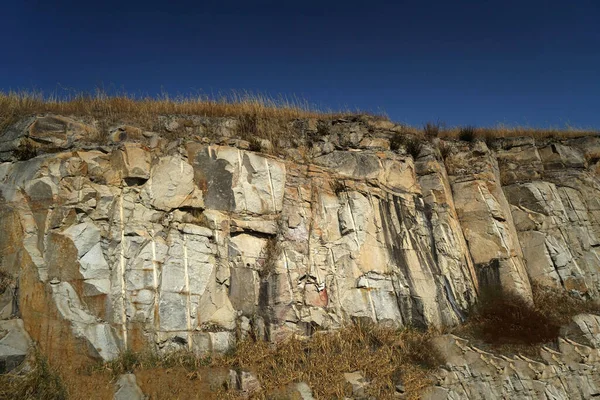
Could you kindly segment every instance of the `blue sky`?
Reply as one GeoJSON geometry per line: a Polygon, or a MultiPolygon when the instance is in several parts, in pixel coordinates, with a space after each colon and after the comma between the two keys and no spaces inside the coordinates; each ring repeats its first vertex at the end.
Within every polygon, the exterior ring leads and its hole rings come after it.
{"type": "Polygon", "coordinates": [[[600,129],[600,1],[577,1],[375,1],[173,1],[106,1],[93,2],[75,1],[7,1],[1,6],[3,18],[0,27],[0,89],[37,89],[48,93],[69,90],[91,90],[100,85],[142,94],[214,93],[245,90],[273,95],[297,96],[326,109],[344,108],[386,112],[393,120],[419,125],[427,121],[443,120],[449,125],[492,125],[499,122],[535,126],[576,126],[600,129]]]}

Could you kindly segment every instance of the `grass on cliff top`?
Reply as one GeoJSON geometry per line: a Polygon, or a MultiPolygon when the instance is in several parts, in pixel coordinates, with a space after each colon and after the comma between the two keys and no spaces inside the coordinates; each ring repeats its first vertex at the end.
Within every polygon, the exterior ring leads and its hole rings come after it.
{"type": "Polygon", "coordinates": [[[213,117],[250,117],[262,120],[282,121],[286,122],[301,118],[333,118],[344,114],[338,113],[319,111],[303,100],[282,98],[276,99],[249,93],[236,93],[216,99],[205,96],[181,96],[173,98],[166,95],[158,97],[136,97],[126,94],[110,96],[101,91],[91,94],[76,94],[62,97],[56,96],[46,97],[39,93],[23,91],[25,92],[0,92],[0,130],[28,115],[40,113],[53,113],[68,116],[92,117],[102,121],[115,122],[129,122],[138,124],[141,128],[154,129],[159,115],[183,115],[213,117]]]}
{"type": "Polygon", "coordinates": [[[501,123],[494,126],[484,127],[479,127],[471,125],[457,126],[448,127],[444,122],[427,122],[420,128],[405,126],[404,131],[422,138],[429,139],[435,138],[457,140],[468,142],[472,142],[478,139],[482,139],[488,142],[497,138],[526,137],[532,137],[536,139],[549,138],[565,139],[586,136],[600,135],[600,130],[589,128],[582,128],[569,125],[562,127],[535,127],[503,124],[501,123]]]}
{"type": "MultiPolygon", "coordinates": [[[[356,323],[333,332],[320,332],[307,339],[291,338],[276,345],[267,342],[247,340],[239,343],[234,351],[227,355],[210,358],[199,358],[188,352],[178,352],[160,356],[150,353],[123,353],[119,358],[102,366],[114,376],[129,372],[137,372],[159,368],[182,368],[190,372],[182,385],[194,385],[194,372],[203,367],[222,368],[254,372],[263,389],[256,398],[275,398],[291,383],[306,382],[311,388],[315,397],[324,399],[341,398],[351,395],[351,388],[344,378],[344,373],[360,371],[370,383],[366,393],[379,399],[393,398],[397,384],[402,383],[409,399],[417,399],[421,390],[432,384],[427,374],[443,362],[432,343],[433,333],[408,329],[398,330],[372,324],[356,323]]],[[[220,387],[214,395],[219,398],[236,398],[237,392],[220,387]]]]}
{"type": "Polygon", "coordinates": [[[585,313],[600,314],[600,304],[596,301],[587,301],[573,297],[564,290],[541,286],[534,284],[532,288],[533,296],[533,305],[512,293],[491,290],[487,293],[482,294],[478,303],[471,312],[468,321],[456,329],[454,333],[472,340],[477,344],[489,345],[495,351],[505,354],[511,354],[520,353],[534,357],[539,355],[540,345],[550,344],[557,340],[562,326],[570,323],[574,315],[585,313]]]}
{"type": "MultiPolygon", "coordinates": [[[[147,130],[161,131],[158,116],[181,115],[211,117],[233,117],[240,120],[240,134],[246,138],[260,137],[272,140],[280,135],[294,134],[287,125],[293,120],[310,118],[328,120],[346,117],[352,115],[367,114],[380,119],[389,119],[384,116],[361,112],[343,111],[323,111],[298,98],[275,98],[243,92],[217,98],[202,95],[170,97],[166,95],[155,97],[141,97],[128,94],[108,95],[101,90],[93,94],[76,93],[65,96],[44,96],[40,93],[24,91],[20,92],[0,92],[0,132],[23,117],[34,114],[51,113],[68,116],[89,117],[98,120],[101,131],[112,124],[128,123],[147,130]]],[[[579,128],[570,126],[547,128],[512,126],[501,124],[490,127],[461,126],[449,127],[439,121],[426,123],[421,127],[417,127],[401,124],[395,129],[399,135],[410,135],[422,139],[440,138],[445,139],[457,139],[470,142],[476,139],[490,140],[495,138],[504,137],[569,138],[600,134],[599,130],[579,128]]]]}
{"type": "Polygon", "coordinates": [[[441,131],[439,137],[442,139],[457,139],[462,141],[471,142],[478,138],[487,141],[498,138],[523,137],[532,137],[536,139],[549,138],[564,139],[587,136],[600,135],[600,131],[589,128],[588,129],[571,126],[566,126],[563,128],[554,127],[546,128],[542,128],[518,126],[511,126],[503,124],[499,124],[492,127],[479,127],[469,126],[448,128],[441,131]]]}

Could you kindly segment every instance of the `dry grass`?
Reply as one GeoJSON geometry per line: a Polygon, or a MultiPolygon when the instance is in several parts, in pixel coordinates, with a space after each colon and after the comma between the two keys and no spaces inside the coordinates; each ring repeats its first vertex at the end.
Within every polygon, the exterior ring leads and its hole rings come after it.
{"type": "Polygon", "coordinates": [[[410,154],[415,160],[421,152],[423,145],[422,141],[420,138],[413,135],[397,134],[391,137],[390,144],[390,149],[393,151],[397,151],[401,148],[404,148],[407,154],[410,154]]]}
{"type": "MultiPolygon", "coordinates": [[[[341,398],[351,394],[351,389],[344,379],[344,373],[359,371],[371,382],[366,392],[379,399],[394,398],[396,384],[403,383],[408,399],[417,399],[421,390],[430,385],[429,372],[443,363],[432,343],[433,333],[410,329],[400,330],[370,324],[353,324],[334,332],[321,332],[308,339],[293,338],[275,345],[262,341],[243,340],[229,355],[201,358],[184,351],[161,355],[149,352],[139,353],[125,352],[118,359],[95,368],[98,373],[109,372],[114,378],[123,373],[155,370],[188,371],[181,385],[195,385],[203,380],[197,378],[196,373],[208,368],[244,370],[254,372],[264,389],[257,397],[267,396],[296,382],[307,382],[317,399],[341,398]]],[[[213,388],[215,398],[235,398],[236,391],[224,390],[223,386],[213,388]]]]}
{"type": "Polygon", "coordinates": [[[532,285],[534,303],[539,311],[557,324],[562,325],[570,323],[573,316],[583,313],[600,314],[600,303],[597,299],[591,300],[584,300],[570,295],[564,290],[541,286],[536,284],[532,285]]]}
{"type": "Polygon", "coordinates": [[[442,129],[439,132],[439,137],[443,139],[457,139],[470,142],[478,138],[488,141],[497,138],[524,137],[532,137],[537,139],[548,138],[559,138],[564,139],[594,135],[599,135],[600,131],[592,129],[586,129],[567,126],[563,129],[557,128],[541,128],[517,126],[511,126],[500,124],[493,127],[477,127],[471,126],[442,129]]]}
{"type": "Polygon", "coordinates": [[[539,354],[540,345],[553,343],[559,336],[561,326],[569,323],[572,317],[581,313],[600,313],[600,303],[582,300],[569,295],[567,291],[533,285],[533,304],[527,302],[516,294],[499,291],[491,291],[482,295],[479,302],[471,312],[467,323],[457,328],[455,333],[473,340],[477,343],[490,346],[496,351],[503,353],[519,353],[535,356],[539,354]]]}
{"type": "Polygon", "coordinates": [[[205,96],[171,98],[167,96],[138,98],[125,94],[114,96],[109,96],[99,91],[92,95],[79,94],[66,97],[45,97],[41,94],[29,92],[0,92],[0,131],[27,115],[43,113],[51,113],[70,116],[93,118],[100,122],[104,129],[113,124],[122,123],[134,124],[143,129],[161,131],[159,117],[177,115],[211,117],[234,117],[239,119],[238,134],[243,138],[250,138],[257,135],[269,139],[276,135],[282,134],[290,121],[301,118],[334,118],[342,116],[342,113],[324,112],[317,110],[306,102],[296,99],[274,99],[249,93],[233,94],[216,100],[205,96]]]}
{"type": "Polygon", "coordinates": [[[277,236],[273,236],[268,239],[265,247],[263,252],[263,256],[260,261],[262,264],[259,274],[262,278],[267,277],[276,272],[277,263],[283,250],[280,242],[277,236]]]}
{"type": "Polygon", "coordinates": [[[428,371],[441,365],[441,358],[430,342],[434,334],[410,329],[396,330],[372,324],[353,324],[335,332],[327,333],[320,332],[307,340],[293,338],[276,346],[263,342],[242,342],[234,353],[223,361],[232,368],[254,371],[267,393],[295,382],[307,382],[316,398],[341,398],[350,394],[343,375],[347,372],[360,371],[370,382],[367,392],[379,399],[393,398],[396,384],[402,381],[409,398],[418,398],[419,392],[431,383],[428,378],[428,371]]]}
{"type": "Polygon", "coordinates": [[[190,371],[206,366],[210,365],[212,361],[210,357],[196,357],[193,353],[182,350],[161,354],[150,351],[137,352],[129,351],[122,352],[118,358],[92,367],[92,370],[109,372],[114,377],[120,376],[121,374],[132,373],[138,370],[144,370],[156,368],[160,368],[167,369],[180,367],[190,371]]]}
{"type": "Polygon", "coordinates": [[[32,369],[27,373],[11,373],[0,375],[0,399],[44,400],[62,400],[68,397],[67,391],[57,371],[53,369],[39,352],[35,351],[31,355],[29,364],[32,369]]]}

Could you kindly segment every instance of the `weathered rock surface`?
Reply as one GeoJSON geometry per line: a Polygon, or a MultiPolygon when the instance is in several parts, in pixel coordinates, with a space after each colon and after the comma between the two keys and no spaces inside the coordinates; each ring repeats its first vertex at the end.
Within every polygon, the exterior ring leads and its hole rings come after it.
{"type": "Polygon", "coordinates": [[[558,339],[558,350],[544,348],[541,353],[542,360],[535,360],[522,356],[500,356],[484,351],[453,335],[446,335],[437,339],[437,345],[447,361],[446,365],[435,374],[436,385],[426,390],[422,398],[427,400],[458,399],[489,399],[493,398],[528,399],[588,399],[600,396],[600,349],[596,346],[587,346],[568,339],[558,339]]]}
{"type": "Polygon", "coordinates": [[[19,366],[25,359],[32,344],[29,336],[24,328],[23,321],[19,319],[0,321],[0,374],[9,372],[19,366]]]}
{"type": "MultiPolygon", "coordinates": [[[[23,313],[62,322],[78,340],[84,341],[91,357],[111,359],[121,350],[151,344],[159,349],[187,348],[199,353],[224,352],[240,338],[250,334],[276,342],[293,334],[309,334],[316,328],[333,329],[352,319],[368,319],[393,326],[446,326],[460,323],[483,289],[496,285],[530,298],[532,282],[576,292],[584,298],[596,298],[600,289],[600,178],[598,171],[600,136],[566,140],[499,139],[491,143],[446,142],[445,159],[435,145],[425,144],[416,159],[401,149],[391,151],[389,138],[396,133],[394,125],[360,121],[337,121],[329,126],[329,133],[302,151],[289,147],[286,158],[248,151],[248,145],[232,139],[236,121],[229,119],[213,121],[225,139],[217,141],[193,136],[169,142],[153,133],[126,126],[115,128],[111,145],[84,144],[92,126],[65,117],[45,115],[22,120],[0,135],[0,193],[0,264],[20,282],[17,296],[23,313]],[[23,140],[34,141],[40,154],[17,162],[15,153],[23,140]],[[41,306],[41,301],[51,302],[51,308],[41,306]]],[[[586,320],[576,324],[590,344],[598,342],[597,323],[586,320]]],[[[201,134],[210,121],[197,117],[188,125],[193,134],[201,134]]],[[[15,314],[4,294],[0,297],[1,315],[15,314]]],[[[166,130],[182,129],[177,118],[162,118],[166,130]]],[[[305,134],[315,135],[317,124],[304,121],[305,134]]],[[[39,341],[48,330],[31,329],[33,339],[39,341]]]]}

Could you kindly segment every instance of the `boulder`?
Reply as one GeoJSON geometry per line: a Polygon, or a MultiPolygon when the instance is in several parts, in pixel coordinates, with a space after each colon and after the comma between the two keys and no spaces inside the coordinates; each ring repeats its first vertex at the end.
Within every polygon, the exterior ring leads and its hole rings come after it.
{"type": "Polygon", "coordinates": [[[174,156],[168,156],[162,158],[151,168],[149,180],[144,185],[141,194],[142,201],[147,205],[163,211],[170,211],[176,208],[186,207],[203,208],[203,199],[202,192],[195,187],[194,180],[194,172],[192,167],[184,159],[174,156]]]}
{"type": "Polygon", "coordinates": [[[115,384],[115,389],[114,400],[143,400],[147,398],[137,384],[136,377],[134,374],[122,374],[120,376],[115,384]]]}
{"type": "Polygon", "coordinates": [[[361,399],[366,398],[365,390],[368,385],[368,382],[360,371],[357,371],[349,373],[344,373],[344,378],[351,387],[353,397],[357,399],[361,399]]]}
{"type": "Polygon", "coordinates": [[[92,139],[97,133],[95,128],[85,124],[66,117],[56,115],[38,116],[28,128],[28,137],[39,143],[45,148],[55,148],[64,149],[72,146],[79,142],[92,139]]]}
{"type": "Polygon", "coordinates": [[[25,359],[32,344],[31,339],[25,330],[22,319],[14,319],[10,320],[0,321],[0,375],[11,371],[20,365],[25,359]]]}
{"type": "Polygon", "coordinates": [[[256,394],[262,390],[260,383],[254,374],[250,372],[244,371],[240,371],[230,370],[230,376],[229,387],[234,389],[240,391],[243,398],[248,398],[256,394]]]}
{"type": "Polygon", "coordinates": [[[122,178],[126,180],[135,181],[133,180],[144,181],[150,177],[150,171],[151,157],[149,152],[147,151],[140,145],[129,143],[124,144],[122,149],[113,152],[111,158],[112,164],[114,169],[120,172],[122,178]]]}

